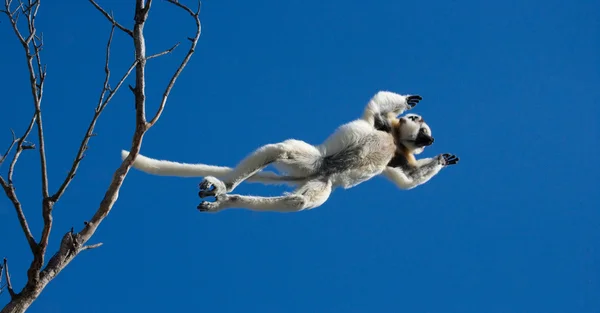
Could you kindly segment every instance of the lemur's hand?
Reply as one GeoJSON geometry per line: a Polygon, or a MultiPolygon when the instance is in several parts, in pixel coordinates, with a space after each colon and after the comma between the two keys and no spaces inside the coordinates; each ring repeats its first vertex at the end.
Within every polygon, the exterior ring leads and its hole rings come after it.
{"type": "Polygon", "coordinates": [[[406,101],[408,105],[411,109],[417,105],[420,100],[422,100],[422,97],[419,95],[410,95],[406,96],[406,101]]]}
{"type": "Polygon", "coordinates": [[[445,153],[438,156],[438,160],[442,166],[447,166],[456,164],[459,162],[459,158],[456,155],[445,153]]]}

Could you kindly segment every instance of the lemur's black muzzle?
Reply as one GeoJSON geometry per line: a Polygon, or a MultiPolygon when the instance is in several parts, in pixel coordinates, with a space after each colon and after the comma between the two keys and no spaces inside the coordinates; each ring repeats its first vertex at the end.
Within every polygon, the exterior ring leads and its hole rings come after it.
{"type": "Polygon", "coordinates": [[[421,132],[420,132],[414,142],[417,147],[423,147],[432,145],[434,142],[434,138],[425,134],[421,132]]]}

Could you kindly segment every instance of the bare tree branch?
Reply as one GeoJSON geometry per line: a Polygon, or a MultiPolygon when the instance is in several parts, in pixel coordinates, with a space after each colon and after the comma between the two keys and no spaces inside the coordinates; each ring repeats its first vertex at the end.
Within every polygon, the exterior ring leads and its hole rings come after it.
{"type": "Polygon", "coordinates": [[[54,195],[51,196],[52,201],[57,202],[63,194],[68,186],[74,178],[81,162],[84,156],[84,152],[87,150],[89,141],[93,135],[93,132],[98,119],[105,108],[122,85],[126,79],[131,73],[137,64],[138,60],[135,60],[126,73],[122,77],[114,89],[111,90],[109,86],[110,70],[109,66],[110,54],[110,48],[114,32],[115,24],[113,24],[107,44],[106,48],[105,71],[105,78],[103,86],[93,118],[89,125],[85,135],[80,145],[78,152],[70,170],[62,184],[54,195]],[[108,92],[108,97],[104,99],[106,92],[108,92]]]}
{"type": "Polygon", "coordinates": [[[4,266],[3,263],[0,263],[0,294],[1,296],[4,290],[5,286],[2,281],[3,281],[4,270],[4,266]]]}
{"type": "Polygon", "coordinates": [[[17,26],[17,22],[19,15],[19,9],[21,9],[23,5],[23,4],[20,0],[19,5],[15,11],[11,12],[11,8],[12,0],[5,0],[5,10],[0,11],[4,13],[8,16],[8,17],[13,29],[17,37],[22,45],[26,46],[28,43],[24,37],[21,34],[17,26]]]}
{"type": "Polygon", "coordinates": [[[0,165],[3,163],[7,156],[10,152],[14,146],[18,141],[18,138],[17,138],[13,129],[10,129],[10,130],[12,134],[12,141],[10,145],[7,149],[5,153],[1,156],[0,157],[0,165]]]}
{"type": "Polygon", "coordinates": [[[0,176],[0,183],[10,201],[12,202],[14,207],[21,227],[24,233],[30,248],[33,253],[35,253],[37,249],[37,244],[32,234],[25,216],[23,210],[22,206],[16,194],[15,189],[12,184],[8,183],[0,176]]]}
{"type": "MultiPolygon", "coordinates": [[[[153,0],[136,0],[133,30],[129,30],[117,23],[114,18],[96,4],[95,0],[89,0],[112,24],[111,32],[106,47],[105,78],[96,109],[67,176],[54,194],[49,197],[48,190],[48,177],[46,167],[45,148],[40,106],[42,98],[44,81],[46,77],[46,68],[41,64],[40,53],[43,47],[43,37],[37,35],[34,23],[39,6],[40,0],[25,0],[18,0],[19,5],[15,11],[11,11],[12,0],[5,0],[5,11],[16,35],[26,52],[31,89],[34,102],[35,112],[24,136],[17,139],[15,135],[7,153],[1,156],[2,163],[16,145],[17,152],[12,160],[7,181],[0,176],[0,183],[15,207],[19,220],[33,252],[34,257],[27,272],[27,283],[19,293],[15,293],[10,283],[9,293],[14,297],[0,312],[24,312],[35,300],[49,282],[53,279],[82,251],[98,248],[102,243],[86,245],[87,241],[92,237],[99,226],[111,211],[118,198],[119,191],[133,162],[139,153],[144,135],[159,118],[163,111],[169,94],[176,80],[194,53],[200,34],[200,24],[198,12],[194,12],[177,1],[169,1],[191,14],[196,21],[197,29],[195,38],[188,38],[192,43],[190,49],[173,75],[165,91],[158,111],[150,123],[147,122],[145,112],[145,66],[147,60],[172,52],[178,45],[155,55],[147,56],[143,30],[153,0]],[[129,154],[116,170],[96,211],[80,232],[76,234],[72,229],[63,235],[58,249],[48,260],[46,265],[42,270],[52,224],[52,209],[74,179],[85,152],[99,116],[135,68],[135,86],[131,87],[135,100],[135,130],[133,135],[129,154]],[[32,130],[36,123],[40,149],[40,159],[42,175],[42,213],[44,224],[39,244],[38,245],[30,231],[12,182],[12,177],[15,165],[22,150],[33,148],[33,145],[25,145],[25,140],[32,130]],[[135,60],[113,90],[109,85],[110,73],[109,64],[111,44],[115,27],[132,36],[135,49],[135,60]],[[25,38],[17,26],[18,16],[25,16],[27,20],[28,32],[25,38]]],[[[7,267],[3,266],[5,275],[8,275],[7,267]]]]}
{"type": "Polygon", "coordinates": [[[147,57],[146,59],[149,60],[153,58],[159,57],[167,54],[172,52],[175,48],[179,46],[180,43],[178,43],[169,49],[164,51],[147,57]]]}
{"type": "Polygon", "coordinates": [[[127,34],[131,37],[133,37],[133,32],[130,30],[124,27],[116,21],[112,15],[112,14],[109,15],[106,11],[93,0],[89,0],[108,20],[118,28],[127,34]]]}
{"type": "Polygon", "coordinates": [[[83,250],[88,250],[97,248],[103,245],[103,243],[98,243],[96,244],[83,246],[82,249],[83,250]]]}
{"type": "Polygon", "coordinates": [[[13,289],[10,277],[10,275],[7,260],[5,257],[3,260],[3,267],[6,278],[6,287],[11,297],[11,298],[15,298],[16,294],[13,289]]]}
{"type": "Polygon", "coordinates": [[[24,151],[23,144],[29,135],[33,128],[33,126],[37,118],[37,113],[34,113],[34,114],[23,136],[20,137],[17,143],[17,149],[12,161],[9,167],[8,175],[7,177],[9,184],[13,185],[13,179],[14,169],[22,151],[23,149],[24,151]]]}
{"type": "Polygon", "coordinates": [[[17,149],[10,164],[8,172],[7,181],[0,176],[0,185],[11,202],[12,202],[16,212],[18,220],[31,250],[35,255],[37,248],[37,244],[31,232],[21,204],[17,196],[13,181],[14,170],[21,153],[25,148],[24,143],[32,129],[37,115],[34,114],[25,133],[19,138],[15,138],[14,131],[11,130],[13,134],[13,142],[7,151],[3,158],[4,159],[16,142],[17,149]]]}
{"type": "Polygon", "coordinates": [[[161,115],[164,109],[169,95],[176,81],[183,69],[187,64],[189,60],[194,52],[201,33],[201,25],[199,17],[200,2],[199,1],[198,11],[194,12],[191,9],[175,0],[167,0],[168,2],[173,4],[189,13],[193,17],[196,24],[196,32],[194,38],[188,38],[191,42],[188,52],[182,61],[180,65],[173,75],[163,94],[163,95],[158,111],[146,127],[150,128],[157,122],[161,115]]]}
{"type": "Polygon", "coordinates": [[[169,2],[179,7],[187,12],[194,17],[198,17],[200,11],[201,5],[201,1],[198,1],[198,7],[196,11],[195,12],[193,11],[188,7],[180,3],[179,0],[167,0],[167,2],[169,2]]]}
{"type": "MultiPolygon", "coordinates": [[[[41,104],[43,93],[44,80],[46,75],[41,65],[40,55],[41,43],[38,45],[36,39],[35,19],[39,8],[40,0],[33,1],[29,0],[28,5],[21,5],[21,13],[27,17],[28,35],[24,40],[19,30],[15,18],[10,12],[10,7],[11,1],[5,0],[6,11],[14,31],[21,42],[26,56],[31,92],[35,110],[35,122],[37,126],[37,131],[39,147],[42,195],[42,215],[44,224],[40,241],[37,247],[34,251],[34,258],[28,271],[28,277],[33,280],[37,280],[40,271],[44,263],[44,256],[48,244],[48,240],[52,226],[52,217],[51,213],[53,203],[49,200],[48,183],[48,177],[42,114],[41,109],[41,104]],[[39,71],[37,73],[34,64],[34,59],[39,71]]],[[[11,182],[12,171],[9,175],[9,182],[11,182]]],[[[12,190],[14,193],[14,186],[12,190]]]]}
{"type": "Polygon", "coordinates": [[[40,1],[29,1],[28,5],[24,5],[21,0],[19,5],[22,14],[26,15],[28,23],[28,37],[24,38],[18,27],[15,15],[11,13],[10,6],[13,0],[5,0],[5,8],[4,13],[7,15],[15,33],[23,46],[27,61],[31,91],[37,116],[36,121],[38,132],[42,182],[42,193],[45,199],[48,197],[48,184],[44,137],[43,134],[43,128],[41,112],[41,105],[43,85],[45,76],[45,72],[36,73],[33,63],[34,59],[38,65],[38,69],[42,70],[39,51],[41,47],[37,45],[34,40],[33,50],[29,45],[35,37],[36,31],[34,21],[39,8],[40,1]]]}
{"type": "Polygon", "coordinates": [[[136,61],[134,63],[136,70],[136,87],[132,88],[134,92],[136,107],[136,125],[129,156],[124,160],[115,172],[103,199],[102,200],[98,209],[92,218],[78,234],[72,235],[66,234],[63,238],[60,249],[48,262],[48,264],[41,274],[42,282],[47,282],[54,278],[83,248],[89,249],[99,245],[83,246],[91,237],[112,208],[118,197],[118,193],[130,167],[140,150],[143,137],[147,130],[145,118],[144,114],[145,102],[145,43],[143,32],[143,27],[147,17],[151,2],[150,0],[145,3],[141,0],[136,0],[135,24],[134,29],[134,41],[136,61]]]}

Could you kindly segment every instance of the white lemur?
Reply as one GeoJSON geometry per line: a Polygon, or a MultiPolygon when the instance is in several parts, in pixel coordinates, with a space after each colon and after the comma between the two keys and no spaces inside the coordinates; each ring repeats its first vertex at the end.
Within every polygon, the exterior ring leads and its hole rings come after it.
{"type": "MultiPolygon", "coordinates": [[[[320,207],[336,187],[351,188],[381,173],[402,189],[411,189],[426,182],[438,173],[443,167],[457,163],[459,159],[455,155],[441,154],[435,157],[416,160],[413,154],[418,154],[434,142],[430,128],[418,114],[408,114],[400,118],[395,117],[412,108],[423,98],[418,95],[401,95],[387,91],[380,91],[371,98],[361,118],[342,125],[320,145],[315,146],[299,140],[289,139],[282,142],[262,146],[241,161],[235,168],[198,164],[187,164],[149,158],[138,154],[133,167],[150,174],[185,177],[205,177],[200,184],[199,198],[215,196],[215,202],[202,201],[197,208],[203,212],[216,212],[229,208],[243,208],[258,211],[293,212],[320,207]],[[298,186],[293,192],[274,197],[265,197],[230,194],[244,180],[251,182],[274,183],[285,183],[298,186]],[[271,164],[288,175],[280,176],[272,172],[260,171],[271,164]]],[[[122,159],[128,155],[128,151],[122,151],[122,159]]]]}

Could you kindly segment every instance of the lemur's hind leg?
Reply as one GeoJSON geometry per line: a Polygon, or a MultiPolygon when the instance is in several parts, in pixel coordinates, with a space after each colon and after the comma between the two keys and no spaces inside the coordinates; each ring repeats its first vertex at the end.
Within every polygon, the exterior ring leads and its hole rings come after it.
{"type": "Polygon", "coordinates": [[[298,188],[292,193],[282,196],[270,197],[248,196],[232,194],[226,194],[216,195],[216,202],[211,202],[203,201],[197,208],[202,212],[217,212],[229,208],[239,208],[248,209],[254,211],[266,211],[287,213],[288,212],[295,212],[307,209],[315,208],[323,204],[328,198],[331,193],[332,187],[331,181],[327,180],[313,180],[304,184],[298,188]]]}
{"type": "Polygon", "coordinates": [[[307,176],[312,173],[320,157],[320,153],[317,148],[305,142],[291,139],[278,143],[265,145],[257,149],[239,163],[222,181],[212,176],[207,176],[199,185],[200,190],[199,195],[202,198],[210,196],[215,196],[231,192],[242,182],[249,177],[253,175],[272,163],[279,163],[286,166],[292,170],[294,175],[302,175],[307,176]]]}

